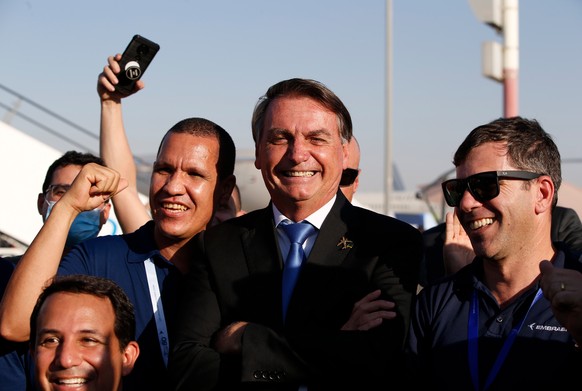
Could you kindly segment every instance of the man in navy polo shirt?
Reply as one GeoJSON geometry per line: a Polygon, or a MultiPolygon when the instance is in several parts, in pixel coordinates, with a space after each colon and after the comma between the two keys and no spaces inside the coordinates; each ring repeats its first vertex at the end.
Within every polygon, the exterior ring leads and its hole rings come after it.
{"type": "MultiPolygon", "coordinates": [[[[31,376],[31,359],[28,353],[28,342],[15,342],[0,338],[0,382],[2,389],[11,390],[30,390],[33,384],[31,376]]],[[[2,296],[15,265],[9,258],[0,257],[0,298],[2,296]]]]}
{"type": "Polygon", "coordinates": [[[542,390],[571,388],[570,384],[579,384],[579,370],[582,366],[582,355],[579,350],[582,336],[579,323],[579,306],[572,298],[580,296],[580,273],[582,266],[581,254],[558,242],[553,242],[551,237],[552,219],[561,181],[561,159],[557,146],[536,120],[513,117],[501,118],[473,129],[456,151],[453,162],[456,167],[456,178],[444,182],[442,187],[447,204],[452,207],[469,238],[476,257],[456,273],[426,287],[419,293],[411,323],[409,346],[415,379],[431,390],[542,390]]]}

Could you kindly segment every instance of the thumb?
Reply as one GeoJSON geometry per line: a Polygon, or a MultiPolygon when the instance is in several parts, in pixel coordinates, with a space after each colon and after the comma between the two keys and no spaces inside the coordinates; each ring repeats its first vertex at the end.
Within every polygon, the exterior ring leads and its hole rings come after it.
{"type": "Polygon", "coordinates": [[[542,275],[547,273],[551,271],[554,267],[552,263],[551,262],[547,260],[542,260],[539,265],[540,271],[542,275]]]}

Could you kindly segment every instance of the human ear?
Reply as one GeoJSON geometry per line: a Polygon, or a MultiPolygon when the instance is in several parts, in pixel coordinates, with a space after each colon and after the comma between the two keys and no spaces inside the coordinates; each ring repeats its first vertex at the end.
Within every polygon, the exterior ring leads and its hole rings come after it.
{"type": "Polygon", "coordinates": [[[555,194],[554,193],[555,188],[553,183],[551,179],[548,175],[544,175],[537,179],[537,183],[536,186],[537,190],[536,199],[536,212],[540,213],[552,208],[555,194]]]}
{"type": "Polygon", "coordinates": [[[135,341],[130,341],[123,351],[123,362],[122,375],[125,376],[129,374],[133,369],[135,362],[139,355],[140,351],[138,343],[135,341]]]}

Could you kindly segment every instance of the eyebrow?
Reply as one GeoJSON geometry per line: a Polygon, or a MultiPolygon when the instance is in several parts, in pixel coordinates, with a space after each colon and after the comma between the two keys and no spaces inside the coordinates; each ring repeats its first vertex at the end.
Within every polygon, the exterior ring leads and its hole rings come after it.
{"type": "MultiPolygon", "coordinates": [[[[64,333],[62,331],[58,329],[46,328],[41,328],[43,329],[39,329],[38,333],[39,335],[50,334],[60,334],[64,333]]],[[[73,332],[76,334],[88,334],[101,335],[103,334],[94,329],[83,329],[73,332]]]]}
{"type": "Polygon", "coordinates": [[[325,128],[321,129],[318,129],[309,131],[308,134],[311,135],[318,135],[322,134],[332,136],[332,131],[329,130],[325,128]]]}

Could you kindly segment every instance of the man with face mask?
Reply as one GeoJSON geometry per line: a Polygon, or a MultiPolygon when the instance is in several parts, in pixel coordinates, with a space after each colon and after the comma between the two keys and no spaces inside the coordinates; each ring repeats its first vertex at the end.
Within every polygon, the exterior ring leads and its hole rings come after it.
{"type": "MultiPolygon", "coordinates": [[[[47,170],[42,186],[42,191],[38,194],[37,203],[37,209],[42,218],[44,223],[50,214],[55,204],[64,194],[69,189],[71,184],[83,166],[89,163],[96,163],[101,165],[105,165],[103,159],[90,153],[84,153],[72,150],[65,153],[51,164],[47,170]]],[[[102,227],[107,221],[109,217],[111,206],[110,202],[106,202],[102,207],[93,210],[80,213],[75,219],[69,231],[63,255],[67,253],[70,248],[84,240],[90,238],[97,237],[102,227]]],[[[14,264],[18,262],[21,256],[5,257],[14,264]]]]}
{"type": "MultiPolygon", "coordinates": [[[[69,188],[74,179],[81,170],[82,167],[88,163],[105,164],[101,158],[89,153],[82,153],[75,151],[68,151],[51,165],[47,171],[42,189],[42,193],[39,193],[37,203],[38,210],[43,218],[43,223],[47,219],[54,205],[65,193],[69,188]]],[[[102,206],[93,210],[83,212],[78,215],[73,222],[68,234],[65,249],[66,252],[75,245],[86,239],[98,236],[102,226],[107,220],[109,216],[111,206],[108,201],[102,206]]]]}

